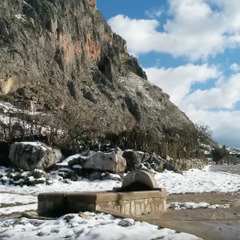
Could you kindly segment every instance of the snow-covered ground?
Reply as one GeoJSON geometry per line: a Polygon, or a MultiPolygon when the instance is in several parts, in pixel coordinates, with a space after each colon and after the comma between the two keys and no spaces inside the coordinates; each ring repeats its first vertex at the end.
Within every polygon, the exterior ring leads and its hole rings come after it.
{"type": "Polygon", "coordinates": [[[35,202],[34,204],[22,205],[18,206],[6,207],[0,208],[0,216],[3,215],[9,215],[15,213],[22,213],[28,211],[36,210],[37,209],[37,205],[35,202]]]}
{"type": "Polygon", "coordinates": [[[23,219],[11,219],[4,221],[0,221],[0,239],[9,239],[13,240],[28,239],[47,239],[51,240],[66,239],[91,240],[95,239],[118,240],[116,239],[127,240],[133,239],[140,240],[163,239],[168,240],[200,240],[200,238],[195,237],[195,236],[183,233],[177,233],[176,231],[164,228],[160,230],[157,226],[149,224],[145,222],[136,222],[132,219],[123,219],[114,218],[113,216],[104,214],[84,213],[84,217],[80,217],[76,214],[68,214],[56,220],[51,220],[47,221],[21,218],[23,219]]]}
{"type": "MultiPolygon", "coordinates": [[[[0,220],[0,239],[18,239],[31,238],[36,239],[40,238],[49,239],[59,239],[63,238],[74,239],[144,239],[148,240],[155,239],[182,240],[199,239],[191,235],[180,233],[167,229],[158,229],[158,227],[144,222],[135,222],[131,225],[133,220],[126,220],[128,226],[132,226],[123,227],[120,219],[116,219],[109,215],[84,213],[87,215],[83,218],[75,214],[64,216],[56,220],[47,221],[39,220],[32,220],[24,218],[16,219],[11,218],[0,220]]],[[[44,192],[81,191],[110,190],[114,187],[121,187],[121,181],[117,180],[99,180],[91,181],[81,178],[75,182],[64,183],[54,171],[51,175],[51,185],[40,184],[31,187],[25,186],[23,187],[11,185],[4,185],[0,184],[0,215],[5,215],[17,212],[22,212],[36,209],[37,194],[44,192]]],[[[234,192],[240,190],[240,175],[221,172],[211,172],[208,167],[202,170],[192,169],[183,173],[183,175],[168,171],[161,173],[156,173],[155,178],[160,188],[165,186],[169,194],[176,193],[197,193],[217,191],[218,192],[234,192]]],[[[173,203],[171,208],[175,209],[198,208],[226,208],[230,206],[225,205],[212,205],[208,203],[189,203],[173,203]]],[[[0,172],[7,180],[7,169],[2,167],[0,172]]]]}
{"type": "Polygon", "coordinates": [[[15,205],[23,204],[36,203],[37,201],[36,197],[35,196],[27,195],[12,194],[6,193],[1,192],[0,197],[0,208],[2,204],[3,205],[12,205],[17,204],[15,205]]]}

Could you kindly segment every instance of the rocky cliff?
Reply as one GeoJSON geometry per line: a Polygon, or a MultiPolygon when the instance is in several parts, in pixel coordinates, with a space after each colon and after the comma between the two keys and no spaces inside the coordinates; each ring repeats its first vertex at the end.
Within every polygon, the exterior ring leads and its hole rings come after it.
{"type": "Polygon", "coordinates": [[[94,119],[105,132],[120,132],[137,124],[143,127],[150,126],[156,137],[154,141],[158,143],[167,130],[173,127],[180,128],[184,127],[193,128],[193,124],[186,115],[182,112],[169,100],[169,96],[156,86],[148,81],[145,73],[139,65],[137,59],[127,53],[127,42],[112,31],[110,27],[96,7],[96,0],[0,0],[0,75],[1,97],[11,102],[18,100],[30,100],[36,103],[37,108],[45,110],[67,109],[70,113],[72,109],[80,114],[69,115],[69,119],[75,117],[82,121],[89,122],[94,119]]]}

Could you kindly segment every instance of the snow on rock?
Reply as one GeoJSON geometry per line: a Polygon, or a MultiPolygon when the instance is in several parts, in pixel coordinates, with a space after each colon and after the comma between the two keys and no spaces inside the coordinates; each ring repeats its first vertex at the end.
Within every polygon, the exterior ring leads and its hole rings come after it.
{"type": "Polygon", "coordinates": [[[43,239],[50,240],[67,239],[90,240],[94,239],[97,240],[105,239],[110,240],[117,240],[142,239],[146,240],[157,239],[180,240],[199,240],[201,239],[190,234],[180,233],[166,228],[160,229],[155,225],[144,222],[135,222],[135,224],[124,228],[119,224],[122,220],[107,214],[84,213],[84,215],[88,215],[90,218],[82,218],[75,214],[71,214],[65,215],[55,220],[39,220],[22,218],[20,219],[14,219],[0,220],[0,239],[5,240],[9,239],[13,240],[24,239],[43,239]]]}
{"type": "MultiPolygon", "coordinates": [[[[58,166],[68,167],[70,162],[73,162],[77,160],[78,162],[78,160],[81,156],[81,154],[77,154],[70,156],[62,161],[62,162],[55,164],[58,166]]],[[[77,165],[72,165],[75,166],[77,165]]]]}
{"type": "Polygon", "coordinates": [[[122,219],[118,224],[119,226],[126,227],[133,226],[135,223],[134,219],[126,218],[124,219],[122,219]]]}
{"type": "Polygon", "coordinates": [[[16,18],[25,22],[26,21],[24,17],[26,16],[21,14],[16,14],[15,16],[16,18]]]}
{"type": "Polygon", "coordinates": [[[75,169],[79,168],[80,169],[85,169],[89,170],[89,169],[97,171],[104,171],[117,173],[121,173],[125,171],[127,165],[126,160],[122,155],[123,153],[121,149],[120,148],[116,148],[109,152],[105,152],[99,151],[98,152],[90,151],[80,154],[76,154],[65,159],[61,162],[56,164],[56,166],[61,167],[70,167],[75,169]]]}
{"type": "Polygon", "coordinates": [[[91,169],[103,171],[108,171],[116,173],[120,173],[125,171],[126,167],[126,162],[125,158],[122,157],[122,151],[116,151],[118,152],[113,151],[109,153],[106,153],[99,151],[97,153],[91,156],[86,158],[86,161],[82,164],[83,169],[91,169]]]}
{"type": "Polygon", "coordinates": [[[23,185],[29,186],[33,186],[37,184],[51,184],[50,177],[51,176],[47,173],[39,169],[35,169],[32,171],[24,171],[20,169],[16,170],[18,169],[10,168],[8,169],[4,167],[0,167],[0,183],[7,186],[11,185],[18,186],[25,186],[23,185]]]}
{"type": "Polygon", "coordinates": [[[71,167],[75,165],[78,165],[82,167],[82,169],[89,169],[99,171],[107,171],[116,173],[120,173],[125,171],[127,165],[126,164],[126,160],[122,155],[122,151],[119,149],[116,151],[107,152],[107,153],[99,151],[89,156],[83,156],[79,154],[74,155],[66,159],[61,163],[56,164],[59,166],[66,166],[67,164],[71,167]]]}
{"type": "Polygon", "coordinates": [[[27,171],[36,169],[36,168],[45,170],[46,169],[50,167],[59,161],[62,156],[60,151],[49,147],[45,144],[40,142],[16,142],[11,145],[10,150],[9,157],[12,163],[16,166],[22,169],[27,171]]]}

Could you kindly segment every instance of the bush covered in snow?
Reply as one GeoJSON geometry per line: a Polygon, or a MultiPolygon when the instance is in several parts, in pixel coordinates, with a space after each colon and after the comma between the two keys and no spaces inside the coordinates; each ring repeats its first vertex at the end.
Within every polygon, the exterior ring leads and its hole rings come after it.
{"type": "Polygon", "coordinates": [[[38,184],[51,184],[50,178],[48,174],[46,172],[36,169],[32,171],[24,171],[20,169],[8,168],[10,169],[5,168],[1,168],[0,175],[0,181],[3,185],[8,184],[8,185],[23,186],[25,185],[30,186],[34,186],[38,184]]]}

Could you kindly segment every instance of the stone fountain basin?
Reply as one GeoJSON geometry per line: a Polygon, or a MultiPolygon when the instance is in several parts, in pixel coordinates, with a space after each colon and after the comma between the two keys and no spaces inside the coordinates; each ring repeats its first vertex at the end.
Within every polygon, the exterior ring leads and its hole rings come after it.
{"type": "Polygon", "coordinates": [[[164,211],[166,210],[166,202],[167,192],[165,188],[158,188],[156,181],[151,173],[142,170],[140,171],[134,171],[127,174],[124,179],[121,188],[115,188],[111,191],[77,192],[46,193],[38,194],[38,214],[44,216],[60,216],[67,213],[78,213],[82,211],[104,212],[108,210],[114,212],[131,216],[136,216],[164,211]]]}
{"type": "Polygon", "coordinates": [[[164,188],[148,191],[117,192],[112,191],[82,192],[43,193],[38,195],[38,207],[37,211],[39,215],[58,216],[68,213],[78,213],[82,211],[86,211],[99,212],[109,210],[128,215],[137,216],[166,210],[166,190],[164,188]]]}

